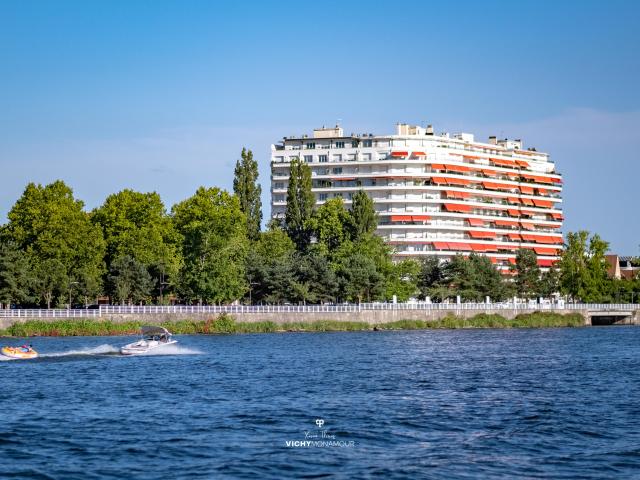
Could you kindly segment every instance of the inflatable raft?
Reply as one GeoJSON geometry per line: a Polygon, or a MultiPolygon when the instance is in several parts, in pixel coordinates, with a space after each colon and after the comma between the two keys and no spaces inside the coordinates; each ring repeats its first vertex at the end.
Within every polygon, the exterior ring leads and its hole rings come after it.
{"type": "Polygon", "coordinates": [[[14,347],[4,346],[0,351],[3,355],[11,358],[20,359],[29,359],[38,358],[38,353],[32,348],[18,347],[14,347]]]}

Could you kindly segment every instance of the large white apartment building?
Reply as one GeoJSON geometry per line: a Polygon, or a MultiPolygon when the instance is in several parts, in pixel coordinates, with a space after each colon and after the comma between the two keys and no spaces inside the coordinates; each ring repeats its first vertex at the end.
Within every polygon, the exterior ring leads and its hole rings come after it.
{"type": "Polygon", "coordinates": [[[311,167],[316,206],[340,195],[348,206],[355,191],[362,189],[373,199],[379,218],[378,233],[395,249],[396,257],[433,255],[448,259],[457,253],[467,254],[474,252],[486,255],[505,273],[514,262],[517,249],[528,248],[536,251],[540,267],[548,267],[558,260],[563,241],[561,231],[563,216],[561,209],[562,180],[548,154],[539,152],[532,148],[524,149],[521,140],[499,140],[491,136],[486,143],[475,140],[472,134],[434,134],[433,128],[398,124],[394,135],[353,134],[346,137],[341,127],[315,129],[312,136],[286,137],[278,145],[272,145],[271,168],[272,217],[284,217],[290,160],[297,156],[311,167]]]}

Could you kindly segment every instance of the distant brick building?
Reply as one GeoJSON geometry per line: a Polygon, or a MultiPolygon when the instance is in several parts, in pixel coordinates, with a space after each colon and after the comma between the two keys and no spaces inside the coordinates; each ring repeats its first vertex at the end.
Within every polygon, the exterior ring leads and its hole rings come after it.
{"type": "Polygon", "coordinates": [[[619,256],[615,254],[605,255],[608,266],[608,274],[610,278],[631,280],[637,277],[640,272],[640,265],[637,263],[635,258],[630,256],[619,256]]]}

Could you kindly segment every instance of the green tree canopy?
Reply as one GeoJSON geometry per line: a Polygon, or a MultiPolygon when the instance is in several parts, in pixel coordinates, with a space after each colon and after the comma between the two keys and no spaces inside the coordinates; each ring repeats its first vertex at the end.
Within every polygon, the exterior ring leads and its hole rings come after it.
{"type": "Polygon", "coordinates": [[[141,264],[149,271],[163,277],[177,274],[181,261],[177,236],[170,218],[158,193],[141,193],[126,189],[109,196],[101,206],[92,212],[92,221],[102,229],[106,244],[106,260],[109,268],[116,259],[129,256],[141,264]]]}
{"type": "Polygon", "coordinates": [[[225,303],[241,298],[248,289],[245,272],[245,259],[248,249],[246,230],[246,219],[237,197],[217,188],[208,188],[200,187],[193,196],[175,205],[172,210],[174,224],[177,231],[181,236],[181,248],[184,265],[180,273],[179,292],[184,299],[192,302],[225,303]]]}
{"type": "Polygon", "coordinates": [[[540,294],[541,286],[540,281],[541,273],[538,265],[536,253],[530,249],[519,249],[516,255],[515,273],[516,271],[515,284],[517,293],[520,298],[537,298],[540,294]]]}
{"type": "Polygon", "coordinates": [[[121,304],[142,302],[149,299],[153,285],[153,281],[145,265],[130,255],[125,255],[115,259],[111,264],[108,284],[110,289],[110,295],[121,304]]]}
{"type": "Polygon", "coordinates": [[[301,162],[299,158],[295,158],[291,160],[290,169],[290,174],[287,192],[287,204],[285,214],[285,227],[288,234],[295,244],[299,251],[304,251],[308,248],[311,238],[311,231],[309,227],[309,220],[312,214],[315,201],[312,191],[311,168],[306,164],[301,162]]]}
{"type": "Polygon", "coordinates": [[[374,207],[373,201],[362,189],[354,194],[352,201],[352,206],[350,210],[351,221],[352,237],[356,242],[365,236],[371,234],[376,230],[378,222],[378,216],[374,207]]]}
{"type": "Polygon", "coordinates": [[[563,292],[576,300],[587,302],[607,302],[611,300],[610,289],[610,280],[608,279],[605,255],[609,244],[596,234],[592,236],[586,231],[579,231],[567,233],[565,246],[560,263],[560,285],[563,292]]]}
{"type": "Polygon", "coordinates": [[[349,229],[350,219],[349,213],[345,208],[342,198],[338,197],[327,201],[315,211],[309,221],[309,226],[319,245],[323,247],[325,253],[330,253],[336,250],[345,242],[350,241],[350,233],[349,229]]]}
{"type": "Polygon", "coordinates": [[[9,222],[5,229],[6,238],[26,254],[35,271],[45,272],[48,266],[55,267],[55,272],[51,272],[47,288],[41,287],[40,291],[46,290],[47,304],[52,304],[55,296],[63,295],[62,288],[50,288],[64,277],[70,282],[89,282],[99,284],[104,270],[105,243],[100,228],[92,224],[88,214],[83,210],[84,206],[83,202],[74,198],[72,190],[60,180],[45,186],[30,183],[8,214],[9,222]]]}
{"type": "Polygon", "coordinates": [[[0,308],[5,304],[8,306],[12,304],[23,304],[31,301],[31,291],[33,283],[33,278],[29,263],[27,258],[23,251],[18,249],[7,241],[0,238],[0,308]]]}
{"type": "Polygon", "coordinates": [[[250,239],[257,239],[260,229],[262,220],[261,187],[258,183],[258,164],[253,158],[253,154],[251,150],[242,149],[241,155],[241,159],[236,162],[233,185],[233,191],[238,198],[240,203],[240,207],[246,217],[247,223],[247,233],[250,239]]]}

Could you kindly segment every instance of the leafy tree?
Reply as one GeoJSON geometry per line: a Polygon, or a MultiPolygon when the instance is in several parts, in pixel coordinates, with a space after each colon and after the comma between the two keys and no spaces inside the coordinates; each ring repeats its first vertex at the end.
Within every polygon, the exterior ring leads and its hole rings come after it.
{"type": "Polygon", "coordinates": [[[394,264],[391,273],[387,279],[386,285],[385,298],[390,301],[395,294],[399,302],[404,302],[418,294],[418,282],[421,271],[421,267],[420,263],[412,259],[406,259],[394,264]]]}
{"type": "Polygon", "coordinates": [[[193,196],[175,205],[172,210],[175,227],[181,237],[181,248],[184,264],[180,274],[178,289],[183,298],[189,301],[216,303],[225,303],[241,298],[248,289],[245,272],[246,258],[248,247],[246,231],[246,219],[237,197],[217,188],[208,188],[200,187],[193,196]]]}
{"type": "Polygon", "coordinates": [[[123,305],[128,302],[137,303],[147,300],[150,297],[153,286],[153,281],[146,267],[140,262],[130,255],[126,255],[116,259],[112,262],[109,277],[110,294],[119,302],[123,305]]]}
{"type": "Polygon", "coordinates": [[[178,238],[170,218],[158,193],[141,193],[126,189],[108,197],[102,206],[92,211],[92,221],[102,229],[106,244],[106,261],[109,268],[116,259],[126,256],[130,256],[145,267],[153,275],[160,291],[178,272],[181,262],[179,251],[178,238]]]}
{"type": "Polygon", "coordinates": [[[0,309],[5,303],[8,307],[12,304],[22,304],[31,300],[30,290],[33,282],[32,273],[26,255],[21,251],[6,241],[0,240],[0,309]]]}
{"type": "Polygon", "coordinates": [[[383,294],[385,286],[385,276],[377,269],[375,261],[372,258],[361,253],[355,253],[342,259],[338,267],[338,279],[343,299],[354,302],[371,301],[383,294]]]}
{"type": "Polygon", "coordinates": [[[277,224],[271,223],[268,231],[259,233],[257,241],[253,242],[246,258],[246,276],[249,289],[249,299],[252,303],[265,301],[269,303],[282,303],[288,301],[294,277],[293,264],[291,256],[295,250],[295,246],[286,233],[277,224]]]}
{"type": "Polygon", "coordinates": [[[610,281],[608,277],[605,256],[608,246],[607,242],[603,240],[596,234],[589,238],[589,232],[585,231],[568,233],[560,264],[560,285],[563,293],[567,294],[575,300],[581,300],[585,302],[607,302],[611,300],[610,289],[610,281]]]}
{"type": "Polygon", "coordinates": [[[8,215],[9,221],[5,229],[6,238],[25,253],[33,268],[48,275],[51,288],[45,287],[41,278],[38,297],[44,289],[49,300],[45,302],[50,305],[58,290],[57,281],[64,277],[70,281],[100,283],[104,268],[105,245],[100,228],[92,224],[87,213],[83,210],[84,206],[83,202],[74,198],[72,190],[60,180],[45,186],[30,183],[12,208],[8,215]],[[47,266],[55,266],[55,271],[46,273],[47,266]]]}
{"type": "Polygon", "coordinates": [[[517,293],[520,298],[538,298],[541,289],[540,280],[541,273],[537,261],[537,255],[532,249],[519,249],[516,255],[515,275],[515,284],[517,293]]]}
{"type": "Polygon", "coordinates": [[[352,201],[352,206],[350,211],[351,219],[352,238],[357,241],[365,236],[373,233],[377,227],[378,221],[378,216],[375,210],[373,201],[362,189],[354,194],[352,201]]]}
{"type": "Polygon", "coordinates": [[[341,246],[344,242],[349,241],[350,237],[349,225],[350,221],[349,212],[345,209],[343,199],[339,197],[327,201],[314,212],[309,222],[309,227],[316,238],[319,245],[323,247],[325,253],[330,254],[341,246]]]}
{"type": "Polygon", "coordinates": [[[420,260],[420,269],[417,280],[417,285],[422,299],[426,299],[430,294],[431,289],[435,287],[438,283],[442,281],[443,275],[440,259],[436,256],[428,256],[420,260]]]}
{"type": "Polygon", "coordinates": [[[301,162],[299,158],[295,158],[291,160],[290,169],[290,174],[287,195],[287,204],[285,214],[285,226],[288,234],[295,244],[297,249],[301,251],[305,251],[309,245],[311,238],[311,232],[308,223],[312,213],[315,201],[312,191],[311,168],[306,164],[301,162]]]}
{"type": "Polygon", "coordinates": [[[34,288],[38,295],[44,302],[47,308],[51,308],[53,301],[57,299],[59,304],[63,304],[68,293],[72,288],[70,280],[66,272],[65,266],[59,259],[53,258],[46,258],[37,264],[34,271],[34,288]]]}
{"type": "Polygon", "coordinates": [[[511,284],[506,282],[501,274],[490,261],[488,257],[474,254],[470,254],[468,260],[472,265],[472,271],[474,274],[474,287],[477,292],[476,301],[483,301],[487,297],[494,301],[501,301],[510,296],[512,291],[511,284]]]}
{"type": "Polygon", "coordinates": [[[471,254],[467,259],[461,255],[457,255],[442,267],[442,277],[431,290],[432,296],[441,300],[459,295],[463,301],[483,301],[487,295],[493,300],[501,300],[510,295],[509,288],[500,274],[487,257],[471,254]]]}
{"type": "Polygon", "coordinates": [[[293,253],[293,263],[295,267],[295,279],[292,294],[290,298],[295,302],[300,303],[321,303],[335,300],[338,289],[338,283],[335,273],[330,268],[328,258],[316,251],[313,251],[305,254],[299,252],[293,253]]]}
{"type": "Polygon", "coordinates": [[[253,154],[251,150],[242,149],[241,155],[241,159],[236,162],[234,174],[233,190],[240,202],[240,206],[246,217],[247,223],[247,233],[250,239],[256,239],[259,233],[262,220],[261,187],[257,182],[258,178],[258,164],[253,158],[253,154]]]}
{"type": "Polygon", "coordinates": [[[540,295],[544,297],[549,297],[558,292],[559,290],[560,277],[560,273],[559,269],[554,266],[549,268],[548,270],[541,275],[540,284],[540,295]]]}

